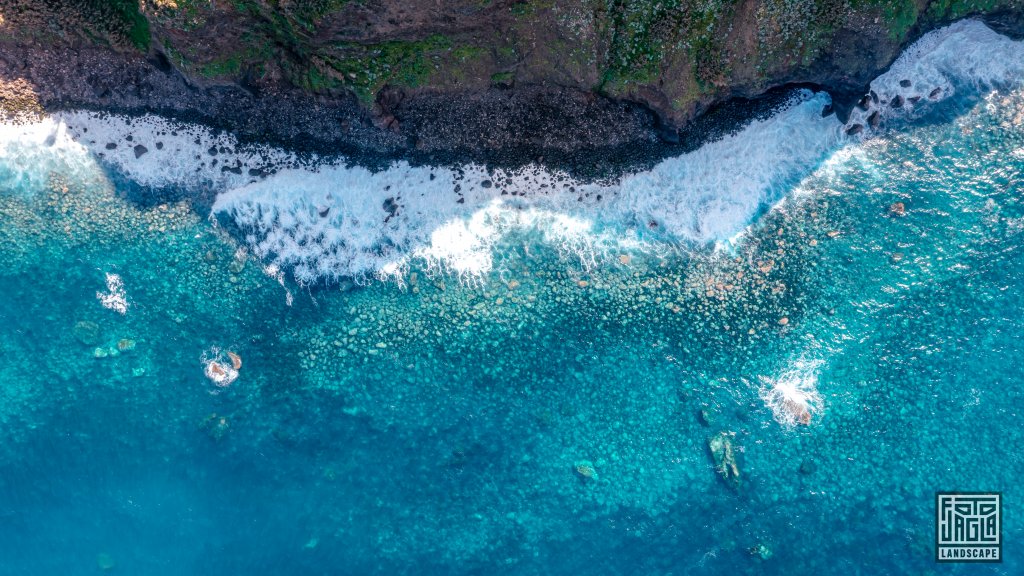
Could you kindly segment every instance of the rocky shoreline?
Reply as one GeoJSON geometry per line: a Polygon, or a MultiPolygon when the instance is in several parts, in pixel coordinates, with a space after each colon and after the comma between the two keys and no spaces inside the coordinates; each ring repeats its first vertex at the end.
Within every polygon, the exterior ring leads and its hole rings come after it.
{"type": "Polygon", "coordinates": [[[238,84],[197,84],[170,66],[167,60],[90,47],[74,49],[0,44],[0,77],[6,81],[9,94],[0,98],[7,109],[30,100],[46,111],[79,109],[135,115],[150,113],[232,132],[241,142],[276,145],[296,152],[345,157],[354,163],[374,167],[400,159],[416,164],[447,164],[471,162],[507,167],[537,162],[582,174],[607,175],[620,172],[622,166],[639,166],[671,153],[658,135],[660,125],[655,115],[642,106],[571,90],[542,88],[496,89],[466,95],[420,94],[406,99],[397,90],[383,93],[373,111],[368,111],[353,97],[314,96],[284,84],[255,90],[238,84]],[[12,79],[23,80],[21,93],[9,85],[12,79]]]}
{"type": "MultiPolygon", "coordinates": [[[[770,113],[797,86],[827,91],[833,96],[833,110],[843,121],[866,91],[867,84],[892,63],[838,83],[797,83],[781,85],[753,98],[735,97],[715,104],[683,126],[675,126],[644,105],[559,86],[520,86],[454,94],[424,91],[407,94],[398,88],[383,89],[370,111],[352,95],[330,96],[314,95],[283,83],[249,86],[238,83],[200,83],[177,70],[160,52],[148,55],[91,46],[69,47],[0,42],[0,78],[5,86],[0,101],[7,110],[29,102],[45,111],[80,109],[137,115],[151,113],[232,132],[240,141],[275,145],[300,153],[345,157],[349,162],[375,168],[400,159],[416,164],[448,165],[473,162],[495,167],[512,168],[535,162],[583,178],[600,178],[648,168],[661,159],[688,151],[770,113]]],[[[1024,20],[1019,12],[1004,12],[985,17],[986,24],[1004,34],[1019,38],[1024,30],[1024,20]]],[[[909,43],[929,31],[922,28],[909,37],[909,43]]]]}

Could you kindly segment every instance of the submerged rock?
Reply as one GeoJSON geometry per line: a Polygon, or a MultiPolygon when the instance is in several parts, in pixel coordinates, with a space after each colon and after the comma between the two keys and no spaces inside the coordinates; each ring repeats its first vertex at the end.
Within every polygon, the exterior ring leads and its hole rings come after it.
{"type": "Polygon", "coordinates": [[[812,474],[817,471],[817,466],[812,460],[806,459],[800,463],[799,470],[801,474],[808,475],[812,474]]]}
{"type": "Polygon", "coordinates": [[[812,416],[807,404],[791,399],[786,398],[783,402],[782,408],[786,413],[790,415],[795,423],[806,426],[810,425],[812,416]]]}
{"type": "Polygon", "coordinates": [[[735,436],[735,432],[727,431],[722,431],[708,440],[708,444],[715,466],[715,470],[731,488],[738,489],[740,485],[740,471],[732,441],[735,436]]]}
{"type": "Polygon", "coordinates": [[[211,413],[204,419],[200,425],[200,429],[207,433],[210,438],[216,441],[220,440],[225,436],[229,429],[229,424],[227,418],[216,413],[211,413]]]}
{"type": "Polygon", "coordinates": [[[761,560],[766,560],[770,559],[773,555],[773,551],[766,545],[761,542],[750,549],[749,551],[751,555],[761,560]]]}
{"type": "Polygon", "coordinates": [[[580,479],[584,481],[595,481],[599,479],[598,475],[594,466],[590,461],[584,460],[576,461],[573,467],[575,472],[580,479]]]}
{"type": "Polygon", "coordinates": [[[240,274],[244,269],[247,261],[245,257],[237,257],[229,264],[228,269],[231,274],[240,274]]]}
{"type": "Polygon", "coordinates": [[[710,426],[714,423],[715,419],[715,413],[711,409],[707,408],[702,408],[699,412],[699,419],[701,424],[705,426],[710,426]]]}
{"type": "Polygon", "coordinates": [[[79,321],[74,326],[72,331],[75,338],[82,344],[86,346],[96,346],[102,338],[101,329],[97,323],[89,321],[79,321]]]}
{"type": "Polygon", "coordinates": [[[106,572],[111,570],[116,567],[116,563],[111,555],[102,552],[97,555],[97,567],[101,570],[106,572]]]}

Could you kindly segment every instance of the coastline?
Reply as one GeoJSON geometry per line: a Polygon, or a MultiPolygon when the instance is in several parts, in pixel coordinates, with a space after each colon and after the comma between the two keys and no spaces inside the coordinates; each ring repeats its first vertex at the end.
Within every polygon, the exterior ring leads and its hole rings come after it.
{"type": "MultiPolygon", "coordinates": [[[[377,170],[399,160],[414,165],[451,166],[474,163],[493,169],[515,169],[534,163],[587,181],[613,178],[650,168],[662,160],[691,151],[769,115],[799,87],[827,92],[833,100],[832,109],[844,123],[873,78],[885,73],[906,47],[937,26],[915,30],[887,65],[841,82],[816,82],[816,78],[794,78],[753,97],[737,95],[715,103],[682,126],[672,125],[645,105],[560,86],[526,86],[453,94],[423,92],[407,95],[399,89],[385,88],[370,112],[351,94],[336,97],[316,96],[282,84],[253,87],[232,83],[197,83],[174,68],[162,54],[145,55],[102,48],[42,46],[19,43],[0,43],[0,77],[5,87],[0,103],[9,113],[28,102],[47,112],[79,110],[135,116],[149,113],[230,133],[242,144],[273,145],[303,155],[345,159],[347,163],[377,170]]],[[[999,33],[1013,37],[1024,36],[1024,17],[1008,10],[979,18],[999,33]]]]}

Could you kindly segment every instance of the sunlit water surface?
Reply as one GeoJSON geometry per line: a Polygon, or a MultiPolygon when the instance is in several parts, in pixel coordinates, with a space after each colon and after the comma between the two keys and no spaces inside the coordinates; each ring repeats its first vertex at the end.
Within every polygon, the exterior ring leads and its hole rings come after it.
{"type": "Polygon", "coordinates": [[[581,243],[550,234],[554,202],[537,225],[507,227],[486,246],[486,265],[469,269],[414,259],[389,271],[390,277],[304,286],[190,202],[140,203],[127,182],[90,157],[27,148],[9,151],[0,165],[0,384],[0,574],[474,574],[885,574],[934,573],[934,493],[938,490],[1003,491],[1004,565],[943,573],[1021,572],[1022,383],[1024,311],[1024,92],[1012,89],[950,105],[862,140],[835,138],[787,188],[737,237],[711,244],[622,229],[618,241],[581,243]],[[725,431],[738,457],[739,482],[718,476],[708,441],[725,431]]]}

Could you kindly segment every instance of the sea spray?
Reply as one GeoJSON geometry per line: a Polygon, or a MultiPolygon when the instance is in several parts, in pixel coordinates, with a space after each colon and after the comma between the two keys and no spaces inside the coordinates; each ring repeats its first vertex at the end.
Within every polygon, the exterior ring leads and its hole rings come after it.
{"type": "MultiPolygon", "coordinates": [[[[257,256],[303,283],[370,278],[400,278],[412,265],[453,274],[465,280],[480,278],[495,268],[494,258],[511,232],[531,232],[588,267],[600,264],[606,256],[638,249],[662,251],[674,245],[728,244],[804,177],[844,146],[843,129],[833,115],[822,116],[830,101],[827,94],[800,90],[772,116],[752,122],[737,133],[613,182],[588,182],[534,164],[518,170],[491,170],[481,166],[415,167],[401,161],[379,171],[344,165],[344,158],[303,158],[272,146],[242,145],[232,135],[151,115],[135,117],[82,111],[57,113],[33,123],[4,125],[0,131],[0,154],[8,158],[0,179],[21,192],[48,187],[51,172],[93,174],[97,164],[142,186],[217,193],[213,213],[233,225],[257,256]]],[[[887,73],[875,80],[863,106],[855,110],[846,128],[879,126],[886,118],[912,118],[955,94],[971,96],[1024,78],[1024,45],[999,35],[977,21],[965,21],[927,34],[904,53],[887,73]]]]}
{"type": "Polygon", "coordinates": [[[760,376],[761,385],[758,394],[771,411],[776,421],[786,426],[809,425],[813,417],[823,411],[823,400],[817,389],[817,375],[821,367],[821,362],[802,359],[791,364],[780,374],[774,377],[760,376]]]}
{"type": "Polygon", "coordinates": [[[871,82],[869,92],[852,112],[846,129],[856,131],[855,125],[869,131],[880,126],[885,120],[907,120],[921,117],[941,103],[957,102],[967,105],[990,90],[1012,88],[1024,82],[1024,42],[1016,41],[997,33],[978,20],[964,20],[927,34],[905,50],[886,72],[871,82]]]}
{"type": "Polygon", "coordinates": [[[841,142],[835,118],[821,116],[830,99],[826,94],[801,90],[772,117],[754,122],[735,134],[611,184],[582,182],[534,165],[518,171],[492,170],[470,165],[458,169],[415,167],[400,162],[379,173],[360,168],[333,166],[314,171],[286,170],[269,178],[221,194],[214,203],[213,212],[229,216],[258,255],[292,271],[301,283],[355,276],[394,277],[416,260],[467,277],[479,277],[493,268],[492,251],[497,242],[512,230],[536,230],[547,240],[586,261],[600,247],[636,246],[647,241],[705,243],[726,240],[741,230],[841,142]]]}

